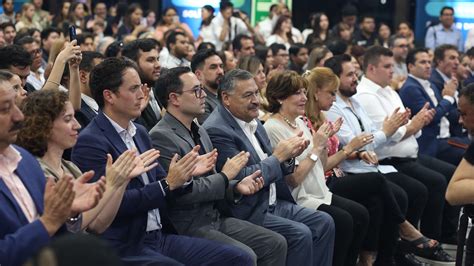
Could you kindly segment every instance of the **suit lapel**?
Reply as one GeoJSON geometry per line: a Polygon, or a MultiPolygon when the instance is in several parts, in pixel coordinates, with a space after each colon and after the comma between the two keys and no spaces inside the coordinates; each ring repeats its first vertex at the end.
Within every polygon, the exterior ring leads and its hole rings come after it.
{"type": "MultiPolygon", "coordinates": [[[[117,157],[128,149],[126,145],[111,123],[108,119],[103,112],[99,112],[99,113],[96,120],[95,121],[100,129],[103,131],[105,136],[113,146],[118,152],[118,156],[117,157]]],[[[142,141],[136,141],[135,144],[140,153],[142,152],[143,148],[142,146],[137,143],[142,141]]],[[[143,185],[144,185],[142,178],[138,178],[143,185]]]]}
{"type": "MultiPolygon", "coordinates": [[[[416,80],[411,77],[409,77],[410,81],[417,84],[416,88],[418,88],[424,96],[429,101],[432,108],[434,108],[436,107],[432,101],[430,96],[427,93],[422,85],[416,80]]],[[[436,88],[432,88],[436,96],[436,88]]],[[[429,83],[432,85],[432,82],[429,83]]]]}
{"type": "Polygon", "coordinates": [[[222,105],[223,104],[219,104],[218,108],[223,117],[234,130],[237,136],[245,136],[242,139],[247,147],[247,151],[249,152],[256,162],[260,162],[261,161],[259,156],[252,144],[245,133],[240,126],[232,116],[222,105]]]}

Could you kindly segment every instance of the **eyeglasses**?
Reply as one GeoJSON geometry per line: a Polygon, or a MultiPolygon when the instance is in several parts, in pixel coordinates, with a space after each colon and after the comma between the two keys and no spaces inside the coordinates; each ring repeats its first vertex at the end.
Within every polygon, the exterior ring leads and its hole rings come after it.
{"type": "Polygon", "coordinates": [[[43,51],[39,48],[34,50],[33,50],[29,53],[34,56],[35,55],[43,53],[41,52],[43,51]]]}
{"type": "Polygon", "coordinates": [[[202,86],[203,85],[199,85],[197,86],[196,86],[188,90],[184,90],[181,92],[186,92],[190,91],[194,92],[196,98],[201,98],[204,90],[202,86]]]}

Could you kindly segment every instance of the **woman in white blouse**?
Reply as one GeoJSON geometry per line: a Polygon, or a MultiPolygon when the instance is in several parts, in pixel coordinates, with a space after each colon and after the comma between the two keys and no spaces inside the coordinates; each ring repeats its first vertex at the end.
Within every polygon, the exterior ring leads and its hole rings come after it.
{"type": "Polygon", "coordinates": [[[292,22],[290,17],[286,16],[282,15],[284,16],[280,16],[276,23],[272,32],[272,34],[266,41],[266,46],[269,46],[274,43],[279,43],[285,45],[287,50],[289,49],[292,44],[299,42],[302,42],[295,36],[293,36],[292,31],[292,22]]]}
{"type": "Polygon", "coordinates": [[[316,132],[311,132],[303,120],[298,117],[303,115],[305,110],[307,81],[292,70],[274,74],[268,83],[266,94],[268,101],[268,110],[274,114],[266,121],[264,125],[273,146],[277,145],[279,141],[284,140],[301,133],[307,138],[310,144],[304,152],[296,158],[297,166],[293,174],[286,177],[286,181],[291,188],[293,197],[299,205],[309,208],[317,209],[326,212],[331,215],[335,222],[336,230],[333,265],[356,265],[358,254],[367,231],[369,220],[368,210],[360,204],[348,199],[332,194],[326,185],[323,166],[327,158],[326,144],[328,138],[333,132],[332,127],[328,122],[316,132]]]}

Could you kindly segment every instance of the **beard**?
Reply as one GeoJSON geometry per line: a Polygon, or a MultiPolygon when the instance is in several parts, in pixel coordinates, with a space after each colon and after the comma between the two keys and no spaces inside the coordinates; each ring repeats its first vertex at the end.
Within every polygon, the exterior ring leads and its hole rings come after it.
{"type": "Polygon", "coordinates": [[[339,93],[345,97],[349,98],[356,94],[357,90],[356,89],[348,88],[339,88],[339,93]]]}
{"type": "Polygon", "coordinates": [[[207,86],[214,90],[217,90],[220,83],[223,77],[224,76],[218,76],[215,80],[211,81],[210,80],[207,84],[207,86]]]}

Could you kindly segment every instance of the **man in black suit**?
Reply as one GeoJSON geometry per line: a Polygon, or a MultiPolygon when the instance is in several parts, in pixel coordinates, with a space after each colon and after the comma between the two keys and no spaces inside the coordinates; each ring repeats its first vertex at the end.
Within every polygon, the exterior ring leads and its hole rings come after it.
{"type": "Polygon", "coordinates": [[[75,117],[80,124],[81,124],[81,128],[85,128],[93,118],[98,114],[99,108],[92,96],[89,84],[89,80],[90,74],[93,68],[101,62],[102,62],[105,57],[101,54],[97,52],[92,52],[86,51],[82,53],[82,58],[81,62],[79,66],[80,78],[81,102],[81,109],[75,113],[75,117]]]}

